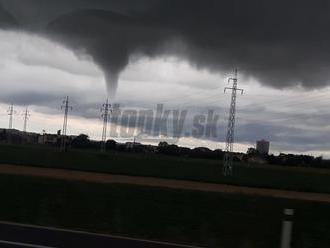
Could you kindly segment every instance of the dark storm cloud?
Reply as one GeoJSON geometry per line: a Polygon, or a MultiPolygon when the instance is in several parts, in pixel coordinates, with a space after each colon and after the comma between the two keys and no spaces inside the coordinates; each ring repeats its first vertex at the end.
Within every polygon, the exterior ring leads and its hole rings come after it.
{"type": "Polygon", "coordinates": [[[330,29],[330,3],[325,0],[295,0],[291,1],[277,0],[270,1],[256,0],[148,0],[139,1],[117,0],[104,1],[98,0],[59,0],[55,1],[47,0],[1,0],[6,11],[0,11],[0,15],[14,16],[23,28],[45,33],[51,37],[60,41],[77,52],[91,55],[96,63],[104,70],[110,88],[114,93],[120,73],[134,56],[142,55],[152,57],[164,55],[176,55],[186,59],[195,66],[213,71],[228,71],[237,66],[245,75],[254,77],[264,84],[279,88],[300,84],[308,88],[320,87],[328,84],[330,76],[330,29]]]}
{"type": "Polygon", "coordinates": [[[4,103],[10,104],[14,102],[15,104],[23,106],[32,104],[37,105],[49,105],[54,104],[54,102],[58,101],[58,97],[55,97],[57,96],[50,94],[46,94],[48,95],[32,92],[23,92],[25,93],[21,93],[11,94],[1,95],[1,101],[4,103]]]}
{"type": "Polygon", "coordinates": [[[14,28],[18,26],[18,23],[16,19],[5,9],[0,5],[0,28],[4,29],[9,28],[14,28]]]}

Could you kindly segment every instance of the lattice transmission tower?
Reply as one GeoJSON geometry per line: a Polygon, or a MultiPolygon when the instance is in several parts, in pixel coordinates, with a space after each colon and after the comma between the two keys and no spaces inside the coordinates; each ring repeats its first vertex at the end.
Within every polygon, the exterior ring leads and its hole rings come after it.
{"type": "Polygon", "coordinates": [[[23,132],[27,132],[27,123],[29,119],[30,115],[30,113],[28,109],[28,107],[27,107],[24,112],[23,115],[24,122],[23,127],[23,132]]]}
{"type": "Polygon", "coordinates": [[[67,128],[68,114],[69,110],[72,110],[72,106],[69,106],[69,98],[68,96],[64,99],[62,104],[61,109],[64,109],[64,118],[62,131],[61,148],[62,151],[66,151],[66,141],[67,137],[66,136],[67,132],[67,128]]]}
{"type": "Polygon", "coordinates": [[[101,112],[102,113],[101,115],[103,119],[103,125],[102,136],[101,147],[101,151],[105,151],[106,149],[107,130],[108,122],[110,114],[112,113],[111,104],[109,104],[108,99],[107,99],[105,103],[102,105],[101,112]]]}
{"type": "Polygon", "coordinates": [[[14,109],[14,105],[12,103],[9,107],[9,109],[7,110],[9,118],[9,129],[13,129],[13,115],[16,113],[14,109]]]}
{"type": "Polygon", "coordinates": [[[232,87],[225,87],[224,92],[228,91],[226,90],[231,90],[231,100],[229,114],[227,130],[226,138],[226,142],[225,153],[223,163],[223,174],[226,176],[232,175],[233,150],[234,141],[235,123],[236,105],[237,91],[239,91],[242,95],[243,93],[243,89],[241,89],[237,88],[238,79],[237,74],[237,69],[234,70],[234,75],[228,79],[228,83],[233,82],[232,87]]]}

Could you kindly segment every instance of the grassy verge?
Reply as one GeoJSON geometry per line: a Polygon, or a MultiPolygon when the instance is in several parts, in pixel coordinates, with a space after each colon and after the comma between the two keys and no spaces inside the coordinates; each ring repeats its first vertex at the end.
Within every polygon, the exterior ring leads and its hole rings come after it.
{"type": "Polygon", "coordinates": [[[214,193],[206,193],[124,185],[71,182],[30,177],[0,175],[0,189],[2,200],[0,207],[0,219],[8,221],[78,229],[150,239],[201,245],[212,247],[249,248],[279,247],[279,242],[282,214],[283,208],[291,207],[297,211],[294,220],[294,240],[293,247],[329,247],[330,235],[330,205],[266,198],[214,193]]]}
{"type": "Polygon", "coordinates": [[[47,147],[31,146],[16,146],[0,145],[0,163],[5,163],[23,165],[30,165],[43,167],[64,168],[68,169],[108,173],[141,176],[148,176],[199,181],[240,185],[257,187],[274,188],[301,191],[321,192],[330,193],[330,173],[314,169],[288,168],[269,166],[267,165],[261,166],[242,164],[235,164],[234,177],[222,177],[221,161],[173,157],[151,154],[143,154],[112,152],[104,153],[89,151],[72,150],[66,153],[62,153],[55,149],[47,147]]]}

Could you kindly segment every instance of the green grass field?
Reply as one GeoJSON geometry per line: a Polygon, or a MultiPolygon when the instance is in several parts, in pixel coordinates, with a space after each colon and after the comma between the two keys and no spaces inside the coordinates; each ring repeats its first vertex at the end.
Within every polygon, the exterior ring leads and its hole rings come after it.
{"type": "Polygon", "coordinates": [[[330,237],[330,205],[324,204],[235,195],[175,190],[125,185],[86,183],[72,182],[40,178],[0,175],[0,189],[2,200],[0,206],[0,220],[94,231],[150,239],[225,248],[279,248],[279,242],[283,208],[293,208],[297,211],[294,220],[293,248],[324,247],[329,247],[330,237]]]}
{"type": "Polygon", "coordinates": [[[314,169],[261,165],[235,164],[234,176],[230,177],[222,177],[221,161],[173,157],[154,154],[123,153],[117,152],[100,153],[100,152],[80,150],[74,150],[64,153],[60,152],[54,148],[42,146],[18,146],[0,145],[0,163],[16,164],[21,165],[30,165],[44,167],[64,168],[78,170],[130,175],[141,176],[148,176],[209,182],[259,187],[285,189],[300,191],[306,191],[330,193],[330,171],[323,169],[314,169]]]}

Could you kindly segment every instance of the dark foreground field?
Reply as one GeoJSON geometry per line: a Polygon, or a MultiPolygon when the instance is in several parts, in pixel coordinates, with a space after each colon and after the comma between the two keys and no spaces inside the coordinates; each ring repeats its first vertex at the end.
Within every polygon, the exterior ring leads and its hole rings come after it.
{"type": "MultiPolygon", "coordinates": [[[[149,239],[224,248],[264,248],[279,247],[279,243],[283,208],[294,208],[296,212],[294,219],[293,248],[310,247],[330,247],[330,204],[292,200],[251,195],[214,193],[123,184],[83,182],[29,176],[0,174],[0,191],[2,199],[0,206],[0,220],[99,232],[149,239]]],[[[330,193],[330,173],[326,170],[263,166],[236,164],[233,177],[224,178],[221,174],[221,161],[179,158],[146,154],[122,153],[103,153],[88,151],[70,151],[64,154],[53,148],[32,146],[16,146],[0,145],[0,163],[60,168],[118,174],[148,176],[209,182],[295,190],[330,193]]]]}
{"type": "Polygon", "coordinates": [[[242,164],[243,163],[235,164],[234,172],[234,176],[230,177],[223,177],[222,172],[221,161],[213,160],[173,157],[154,154],[108,152],[104,153],[81,150],[73,150],[63,153],[54,148],[35,146],[18,146],[0,145],[0,163],[6,164],[29,165],[44,167],[64,168],[78,170],[128,175],[141,176],[148,176],[166,178],[229,184],[258,187],[284,189],[288,190],[330,193],[330,170],[322,169],[316,169],[287,167],[264,165],[242,164]]]}
{"type": "Polygon", "coordinates": [[[264,197],[248,197],[243,195],[200,192],[159,188],[113,184],[104,184],[62,181],[45,178],[0,175],[0,190],[2,200],[0,206],[0,220],[77,229],[124,235],[134,237],[183,243],[202,245],[210,247],[239,248],[279,248],[279,242],[283,208],[293,208],[297,211],[294,220],[293,247],[329,247],[330,241],[330,204],[276,199],[264,197]]]}

